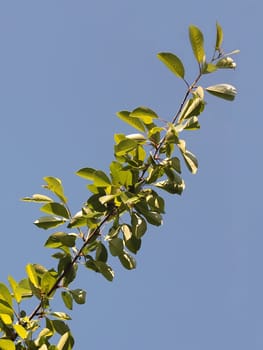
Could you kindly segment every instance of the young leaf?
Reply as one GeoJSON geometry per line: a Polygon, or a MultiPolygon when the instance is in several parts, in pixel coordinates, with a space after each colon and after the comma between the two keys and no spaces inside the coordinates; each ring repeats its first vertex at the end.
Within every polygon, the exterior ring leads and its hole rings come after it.
{"type": "Polygon", "coordinates": [[[31,283],[37,288],[39,288],[40,287],[37,274],[33,265],[32,264],[28,264],[26,267],[26,269],[27,275],[31,283]]]}
{"type": "Polygon", "coordinates": [[[223,32],[222,28],[218,22],[216,24],[216,41],[215,50],[219,50],[218,51],[222,48],[221,47],[223,40],[223,32]]]}
{"type": "Polygon", "coordinates": [[[193,25],[189,26],[189,36],[193,52],[198,63],[201,64],[205,62],[205,58],[204,41],[203,35],[199,28],[193,25]]]}
{"type": "Polygon", "coordinates": [[[176,76],[180,78],[184,79],[185,72],[183,64],[181,60],[175,55],[171,53],[163,52],[162,53],[158,53],[157,56],[176,76]]]}
{"type": "Polygon", "coordinates": [[[46,181],[47,185],[44,185],[44,188],[46,188],[50,190],[51,192],[55,193],[62,202],[65,203],[67,202],[67,199],[64,194],[64,191],[61,180],[57,178],[53,177],[43,177],[44,181],[46,181]]]}
{"type": "Polygon", "coordinates": [[[17,324],[13,325],[13,326],[16,332],[19,336],[20,338],[25,339],[26,339],[26,338],[28,334],[28,333],[25,328],[21,325],[20,324],[17,324]]]}
{"type": "Polygon", "coordinates": [[[216,96],[227,100],[232,101],[234,100],[237,93],[237,91],[235,87],[229,84],[217,84],[219,85],[210,86],[206,88],[206,92],[207,91],[211,94],[216,96]]]}

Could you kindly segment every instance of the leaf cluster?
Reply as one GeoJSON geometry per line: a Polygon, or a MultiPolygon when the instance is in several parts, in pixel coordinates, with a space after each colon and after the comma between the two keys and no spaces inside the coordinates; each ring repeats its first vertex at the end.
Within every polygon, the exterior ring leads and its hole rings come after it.
{"type": "Polygon", "coordinates": [[[198,159],[188,148],[182,134],[200,129],[199,117],[205,108],[205,92],[227,100],[234,100],[237,90],[228,83],[218,84],[204,88],[198,83],[203,75],[222,69],[234,69],[236,65],[230,54],[225,54],[222,48],[223,34],[221,26],[217,23],[214,51],[211,60],[207,60],[204,44],[204,36],[198,27],[191,25],[189,29],[189,39],[198,68],[197,75],[190,84],[186,78],[187,72],[181,59],[173,53],[161,52],[157,56],[173,74],[184,82],[187,88],[181,104],[171,121],[167,122],[149,107],[140,106],[131,111],[123,110],[116,114],[119,118],[135,130],[130,134],[119,133],[114,135],[114,158],[107,171],[86,167],[77,170],[76,175],[87,181],[88,198],[76,214],[71,213],[61,179],[52,176],[44,177],[44,188],[48,194],[36,194],[23,198],[23,201],[40,204],[40,210],[43,214],[33,223],[41,229],[51,231],[46,240],[44,246],[52,251],[52,256],[55,260],[54,268],[49,269],[39,264],[31,263],[26,266],[26,277],[18,282],[10,275],[8,279],[9,286],[0,282],[0,349],[14,349],[69,350],[73,348],[74,340],[67,322],[71,318],[67,313],[53,310],[50,304],[56,295],[60,295],[66,309],[71,310],[75,304],[84,304],[86,300],[86,290],[71,287],[80,266],[99,274],[109,281],[115,279],[112,264],[116,259],[127,271],[136,268],[135,255],[141,250],[143,238],[150,225],[159,226],[163,223],[163,216],[165,212],[165,193],[180,195],[184,192],[185,184],[182,175],[184,165],[194,175],[198,169],[198,159]],[[32,312],[26,312],[22,307],[22,301],[32,298],[38,302],[32,312]],[[55,334],[59,339],[56,345],[52,344],[52,338],[55,334]]]}

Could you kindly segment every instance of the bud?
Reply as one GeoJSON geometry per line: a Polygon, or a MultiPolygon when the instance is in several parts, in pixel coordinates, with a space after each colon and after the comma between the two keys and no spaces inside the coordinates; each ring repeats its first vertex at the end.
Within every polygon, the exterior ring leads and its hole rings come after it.
{"type": "Polygon", "coordinates": [[[217,62],[216,66],[221,69],[232,69],[236,68],[236,64],[232,58],[230,57],[225,57],[221,59],[217,62]]]}

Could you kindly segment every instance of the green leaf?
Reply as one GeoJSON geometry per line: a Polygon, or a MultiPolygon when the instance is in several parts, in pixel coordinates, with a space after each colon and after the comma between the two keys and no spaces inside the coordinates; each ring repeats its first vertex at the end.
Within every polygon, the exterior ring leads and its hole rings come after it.
{"type": "Polygon", "coordinates": [[[30,281],[26,278],[25,278],[20,281],[19,282],[16,291],[18,293],[23,297],[21,298],[27,298],[32,297],[32,291],[29,282],[30,281]]]}
{"type": "Polygon", "coordinates": [[[0,299],[5,301],[11,308],[12,306],[12,297],[10,292],[6,285],[4,283],[0,282],[0,299]]]}
{"type": "Polygon", "coordinates": [[[74,300],[77,304],[85,304],[86,300],[86,291],[81,289],[77,289],[73,290],[70,290],[70,294],[71,294],[74,300]]]}
{"type": "Polygon", "coordinates": [[[237,91],[235,87],[229,84],[218,84],[216,85],[210,86],[206,88],[206,92],[207,91],[211,94],[224,99],[226,100],[233,101],[237,93],[237,91]]]}
{"type": "Polygon", "coordinates": [[[135,237],[139,239],[140,238],[144,235],[147,229],[147,224],[145,220],[142,216],[135,212],[132,212],[131,219],[132,231],[135,237]]]}
{"type": "Polygon", "coordinates": [[[30,264],[28,264],[27,263],[26,268],[27,275],[31,283],[37,288],[41,287],[40,286],[37,273],[36,272],[34,265],[30,264]]]}
{"type": "Polygon", "coordinates": [[[198,168],[198,161],[196,157],[191,152],[187,151],[183,153],[182,154],[184,159],[189,170],[194,174],[197,172],[198,168]]]}
{"type": "Polygon", "coordinates": [[[59,217],[53,216],[45,216],[40,218],[34,222],[35,225],[40,228],[47,229],[54,228],[63,224],[68,220],[64,219],[63,219],[59,217]]]}
{"type": "Polygon", "coordinates": [[[106,248],[103,243],[99,242],[98,243],[96,250],[96,261],[101,261],[106,263],[108,258],[108,253],[106,248]]]}
{"type": "Polygon", "coordinates": [[[54,277],[53,275],[50,271],[46,271],[43,275],[41,279],[41,292],[46,294],[50,293],[49,292],[52,288],[56,282],[56,274],[54,277]]]}
{"type": "Polygon", "coordinates": [[[25,339],[27,338],[28,332],[23,326],[19,324],[17,324],[13,325],[13,326],[16,332],[20,338],[25,339]]]}
{"type": "Polygon", "coordinates": [[[121,111],[116,113],[116,115],[122,120],[131,126],[140,131],[144,132],[145,130],[145,128],[143,123],[139,118],[131,117],[129,111],[121,111]]]}
{"type": "Polygon", "coordinates": [[[193,52],[197,61],[199,64],[203,64],[205,61],[204,41],[203,35],[199,28],[193,25],[189,26],[189,36],[193,52]]]}
{"type": "Polygon", "coordinates": [[[11,317],[10,316],[10,315],[2,313],[0,314],[0,318],[4,324],[8,326],[11,325],[12,325],[13,322],[11,317]]]}
{"type": "Polygon", "coordinates": [[[207,74],[215,72],[218,69],[217,65],[215,65],[211,63],[204,63],[204,65],[202,71],[203,74],[207,74]]]}
{"type": "Polygon", "coordinates": [[[94,181],[94,185],[98,187],[103,187],[111,185],[110,179],[107,176],[103,171],[94,169],[92,168],[82,168],[76,172],[76,176],[77,175],[88,180],[94,181]]]}
{"type": "Polygon", "coordinates": [[[18,284],[15,280],[10,274],[8,277],[8,280],[13,293],[15,299],[18,304],[21,302],[22,297],[18,290],[18,284]]]}
{"type": "Polygon", "coordinates": [[[52,203],[48,203],[41,207],[40,210],[48,214],[55,215],[68,219],[70,218],[67,208],[63,205],[59,203],[53,202],[52,203]]]}
{"type": "Polygon", "coordinates": [[[60,320],[52,320],[52,324],[54,327],[54,328],[58,334],[62,335],[67,332],[69,331],[69,327],[68,326],[64,321],[60,320]]]}
{"type": "Polygon", "coordinates": [[[76,237],[77,239],[76,234],[67,234],[63,232],[56,232],[49,237],[45,244],[45,247],[52,248],[58,248],[63,246],[64,245],[67,247],[74,247],[75,245],[76,237]]]}
{"type": "Polygon", "coordinates": [[[31,196],[33,197],[26,197],[22,198],[22,201],[32,202],[43,203],[49,202],[53,202],[53,199],[47,196],[40,194],[35,194],[33,195],[31,196]]]}
{"type": "Polygon", "coordinates": [[[114,272],[111,267],[104,262],[100,261],[94,261],[95,264],[99,271],[108,281],[112,281],[114,277],[114,272]]]}
{"type": "Polygon", "coordinates": [[[118,256],[119,259],[124,268],[129,269],[127,270],[135,269],[136,267],[136,260],[130,255],[126,252],[123,252],[122,254],[118,256]]]}
{"type": "Polygon", "coordinates": [[[184,79],[185,72],[183,64],[181,60],[175,55],[171,53],[165,52],[161,52],[163,53],[158,53],[157,56],[176,76],[180,78],[184,79]]]}
{"type": "Polygon", "coordinates": [[[71,317],[67,314],[63,312],[53,312],[49,314],[52,315],[52,316],[62,320],[71,320],[71,317]]]}
{"type": "Polygon", "coordinates": [[[223,32],[222,28],[218,22],[216,24],[216,41],[215,50],[219,50],[218,51],[222,48],[221,47],[223,40],[223,32]]]}
{"type": "Polygon", "coordinates": [[[110,252],[113,256],[117,256],[121,254],[122,254],[124,245],[123,244],[123,240],[117,237],[113,237],[109,242],[109,246],[110,252]]]}
{"type": "Polygon", "coordinates": [[[68,341],[70,334],[71,333],[67,332],[61,336],[57,344],[56,349],[57,350],[68,350],[72,348],[67,346],[66,345],[68,341]]]}
{"type": "Polygon", "coordinates": [[[64,191],[61,180],[59,178],[51,177],[43,177],[44,181],[46,181],[47,185],[44,185],[44,188],[46,188],[55,193],[62,202],[65,203],[67,202],[67,199],[64,194],[64,191]]]}
{"type": "Polygon", "coordinates": [[[14,342],[10,340],[6,339],[0,339],[0,349],[3,350],[16,350],[16,347],[14,342]]]}
{"type": "Polygon", "coordinates": [[[172,181],[168,179],[168,180],[161,181],[154,184],[153,185],[159,188],[168,192],[168,193],[181,195],[185,187],[183,180],[181,180],[181,183],[178,183],[174,181],[172,181]]]}
{"type": "Polygon", "coordinates": [[[133,140],[128,139],[124,139],[114,146],[114,151],[116,155],[117,156],[121,156],[125,155],[129,152],[137,148],[137,142],[133,140]]]}
{"type": "Polygon", "coordinates": [[[158,118],[158,116],[154,111],[147,107],[142,106],[135,109],[130,113],[130,117],[134,117],[139,119],[140,120],[145,124],[151,124],[153,120],[158,118]]]}
{"type": "Polygon", "coordinates": [[[161,214],[155,211],[153,211],[149,210],[148,206],[146,205],[141,201],[141,202],[135,204],[135,207],[136,211],[137,211],[144,216],[148,223],[149,223],[156,226],[160,226],[162,223],[162,218],[161,214]]]}
{"type": "Polygon", "coordinates": [[[62,299],[66,307],[70,310],[72,310],[73,306],[73,299],[72,295],[69,292],[63,291],[62,290],[61,295],[62,299]]]}

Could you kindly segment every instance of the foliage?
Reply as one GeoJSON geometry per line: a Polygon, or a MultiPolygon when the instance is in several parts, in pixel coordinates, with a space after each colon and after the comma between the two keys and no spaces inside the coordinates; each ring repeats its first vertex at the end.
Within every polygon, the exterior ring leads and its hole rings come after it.
{"type": "Polygon", "coordinates": [[[26,201],[41,204],[40,210],[45,214],[33,223],[38,227],[45,230],[52,230],[43,246],[52,250],[52,256],[56,261],[54,267],[49,269],[39,264],[28,264],[25,269],[26,277],[18,282],[11,276],[8,277],[9,286],[0,282],[0,348],[7,350],[37,349],[68,350],[73,348],[74,340],[67,322],[71,318],[66,312],[52,312],[51,304],[55,294],[60,294],[66,309],[72,310],[74,304],[84,304],[86,300],[86,292],[81,289],[72,289],[71,285],[76,277],[80,265],[101,275],[109,281],[113,280],[114,272],[109,263],[110,256],[116,257],[124,268],[130,270],[136,267],[135,256],[141,248],[143,236],[147,233],[148,225],[160,226],[163,221],[163,215],[165,211],[165,202],[161,191],[181,195],[186,185],[182,177],[182,160],[194,175],[198,170],[198,161],[194,154],[188,150],[185,140],[181,138],[181,133],[200,129],[199,116],[205,108],[205,92],[229,100],[234,100],[237,90],[230,84],[218,84],[204,88],[198,84],[202,76],[220,69],[233,69],[236,65],[231,57],[236,51],[226,55],[222,49],[223,33],[221,26],[217,22],[215,48],[211,59],[207,60],[204,45],[204,38],[201,30],[192,24],[189,28],[190,43],[198,66],[197,75],[191,84],[185,78],[186,69],[180,58],[169,52],[160,52],[157,56],[173,74],[186,84],[186,92],[176,114],[171,122],[164,122],[154,111],[147,107],[138,107],[131,111],[124,110],[117,113],[118,117],[135,129],[135,133],[126,135],[121,133],[114,135],[114,159],[110,164],[107,172],[86,166],[75,173],[88,181],[87,188],[90,194],[86,202],[77,214],[71,213],[61,180],[54,177],[45,177],[43,187],[49,195],[37,194],[22,199],[26,201]],[[23,301],[30,298],[37,303],[30,313],[21,308],[23,301]],[[52,345],[54,335],[59,336],[58,344],[52,345]]]}

